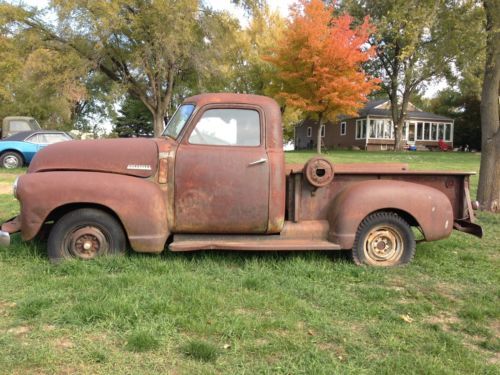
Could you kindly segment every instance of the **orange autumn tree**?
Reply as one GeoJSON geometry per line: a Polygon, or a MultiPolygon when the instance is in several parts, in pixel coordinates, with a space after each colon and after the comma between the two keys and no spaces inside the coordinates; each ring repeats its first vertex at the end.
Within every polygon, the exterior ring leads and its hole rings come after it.
{"type": "Polygon", "coordinates": [[[361,67],[374,53],[373,48],[368,48],[368,38],[374,27],[366,18],[362,25],[354,26],[352,17],[348,14],[336,15],[333,5],[327,6],[320,0],[302,0],[291,7],[291,18],[282,39],[272,51],[271,55],[263,58],[277,67],[280,87],[276,98],[282,100],[289,106],[299,109],[309,116],[318,120],[319,124],[317,135],[317,152],[321,154],[321,126],[328,121],[335,121],[339,115],[355,115],[367,99],[367,95],[377,88],[378,79],[367,76],[361,67]]]}

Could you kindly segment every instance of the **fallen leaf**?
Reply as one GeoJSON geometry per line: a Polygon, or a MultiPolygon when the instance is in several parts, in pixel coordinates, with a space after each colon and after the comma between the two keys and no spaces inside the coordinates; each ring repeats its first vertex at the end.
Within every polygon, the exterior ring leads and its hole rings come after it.
{"type": "Polygon", "coordinates": [[[415,320],[412,318],[407,314],[405,315],[401,315],[401,319],[408,323],[411,323],[415,320]]]}

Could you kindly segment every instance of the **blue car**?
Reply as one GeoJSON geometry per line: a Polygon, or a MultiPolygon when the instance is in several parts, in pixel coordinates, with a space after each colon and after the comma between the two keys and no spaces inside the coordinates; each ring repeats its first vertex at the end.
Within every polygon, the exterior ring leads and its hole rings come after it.
{"type": "Polygon", "coordinates": [[[29,164],[37,152],[48,145],[64,141],[68,141],[73,139],[70,135],[64,132],[56,131],[23,131],[15,134],[0,141],[0,167],[7,168],[18,168],[23,166],[29,164]]]}

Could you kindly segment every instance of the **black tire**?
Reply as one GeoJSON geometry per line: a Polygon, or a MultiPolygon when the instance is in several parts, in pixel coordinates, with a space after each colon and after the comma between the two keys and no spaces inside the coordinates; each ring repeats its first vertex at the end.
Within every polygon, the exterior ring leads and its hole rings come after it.
{"type": "Polygon", "coordinates": [[[18,168],[22,167],[24,163],[23,157],[17,152],[13,151],[7,151],[0,156],[0,163],[1,167],[9,169],[18,168]]]}
{"type": "Polygon", "coordinates": [[[74,258],[88,260],[101,256],[108,255],[120,255],[126,252],[126,237],[121,225],[113,216],[101,210],[90,208],[83,208],[69,212],[58,220],[54,225],[48,237],[48,256],[51,261],[57,263],[64,259],[74,258]]]}
{"type": "Polygon", "coordinates": [[[388,267],[406,264],[412,261],[415,254],[416,244],[414,235],[408,223],[397,214],[389,212],[377,212],[366,217],[361,223],[357,231],[356,236],[351,254],[354,262],[358,265],[364,265],[384,267],[388,267]]]}

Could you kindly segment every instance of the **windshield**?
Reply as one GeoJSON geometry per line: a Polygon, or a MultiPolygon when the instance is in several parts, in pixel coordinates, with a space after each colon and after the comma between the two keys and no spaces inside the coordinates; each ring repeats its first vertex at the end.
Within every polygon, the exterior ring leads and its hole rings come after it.
{"type": "Polygon", "coordinates": [[[168,123],[166,128],[162,135],[167,136],[174,139],[178,139],[177,138],[193,112],[195,107],[193,104],[185,104],[180,106],[177,110],[174,115],[168,123]]]}

